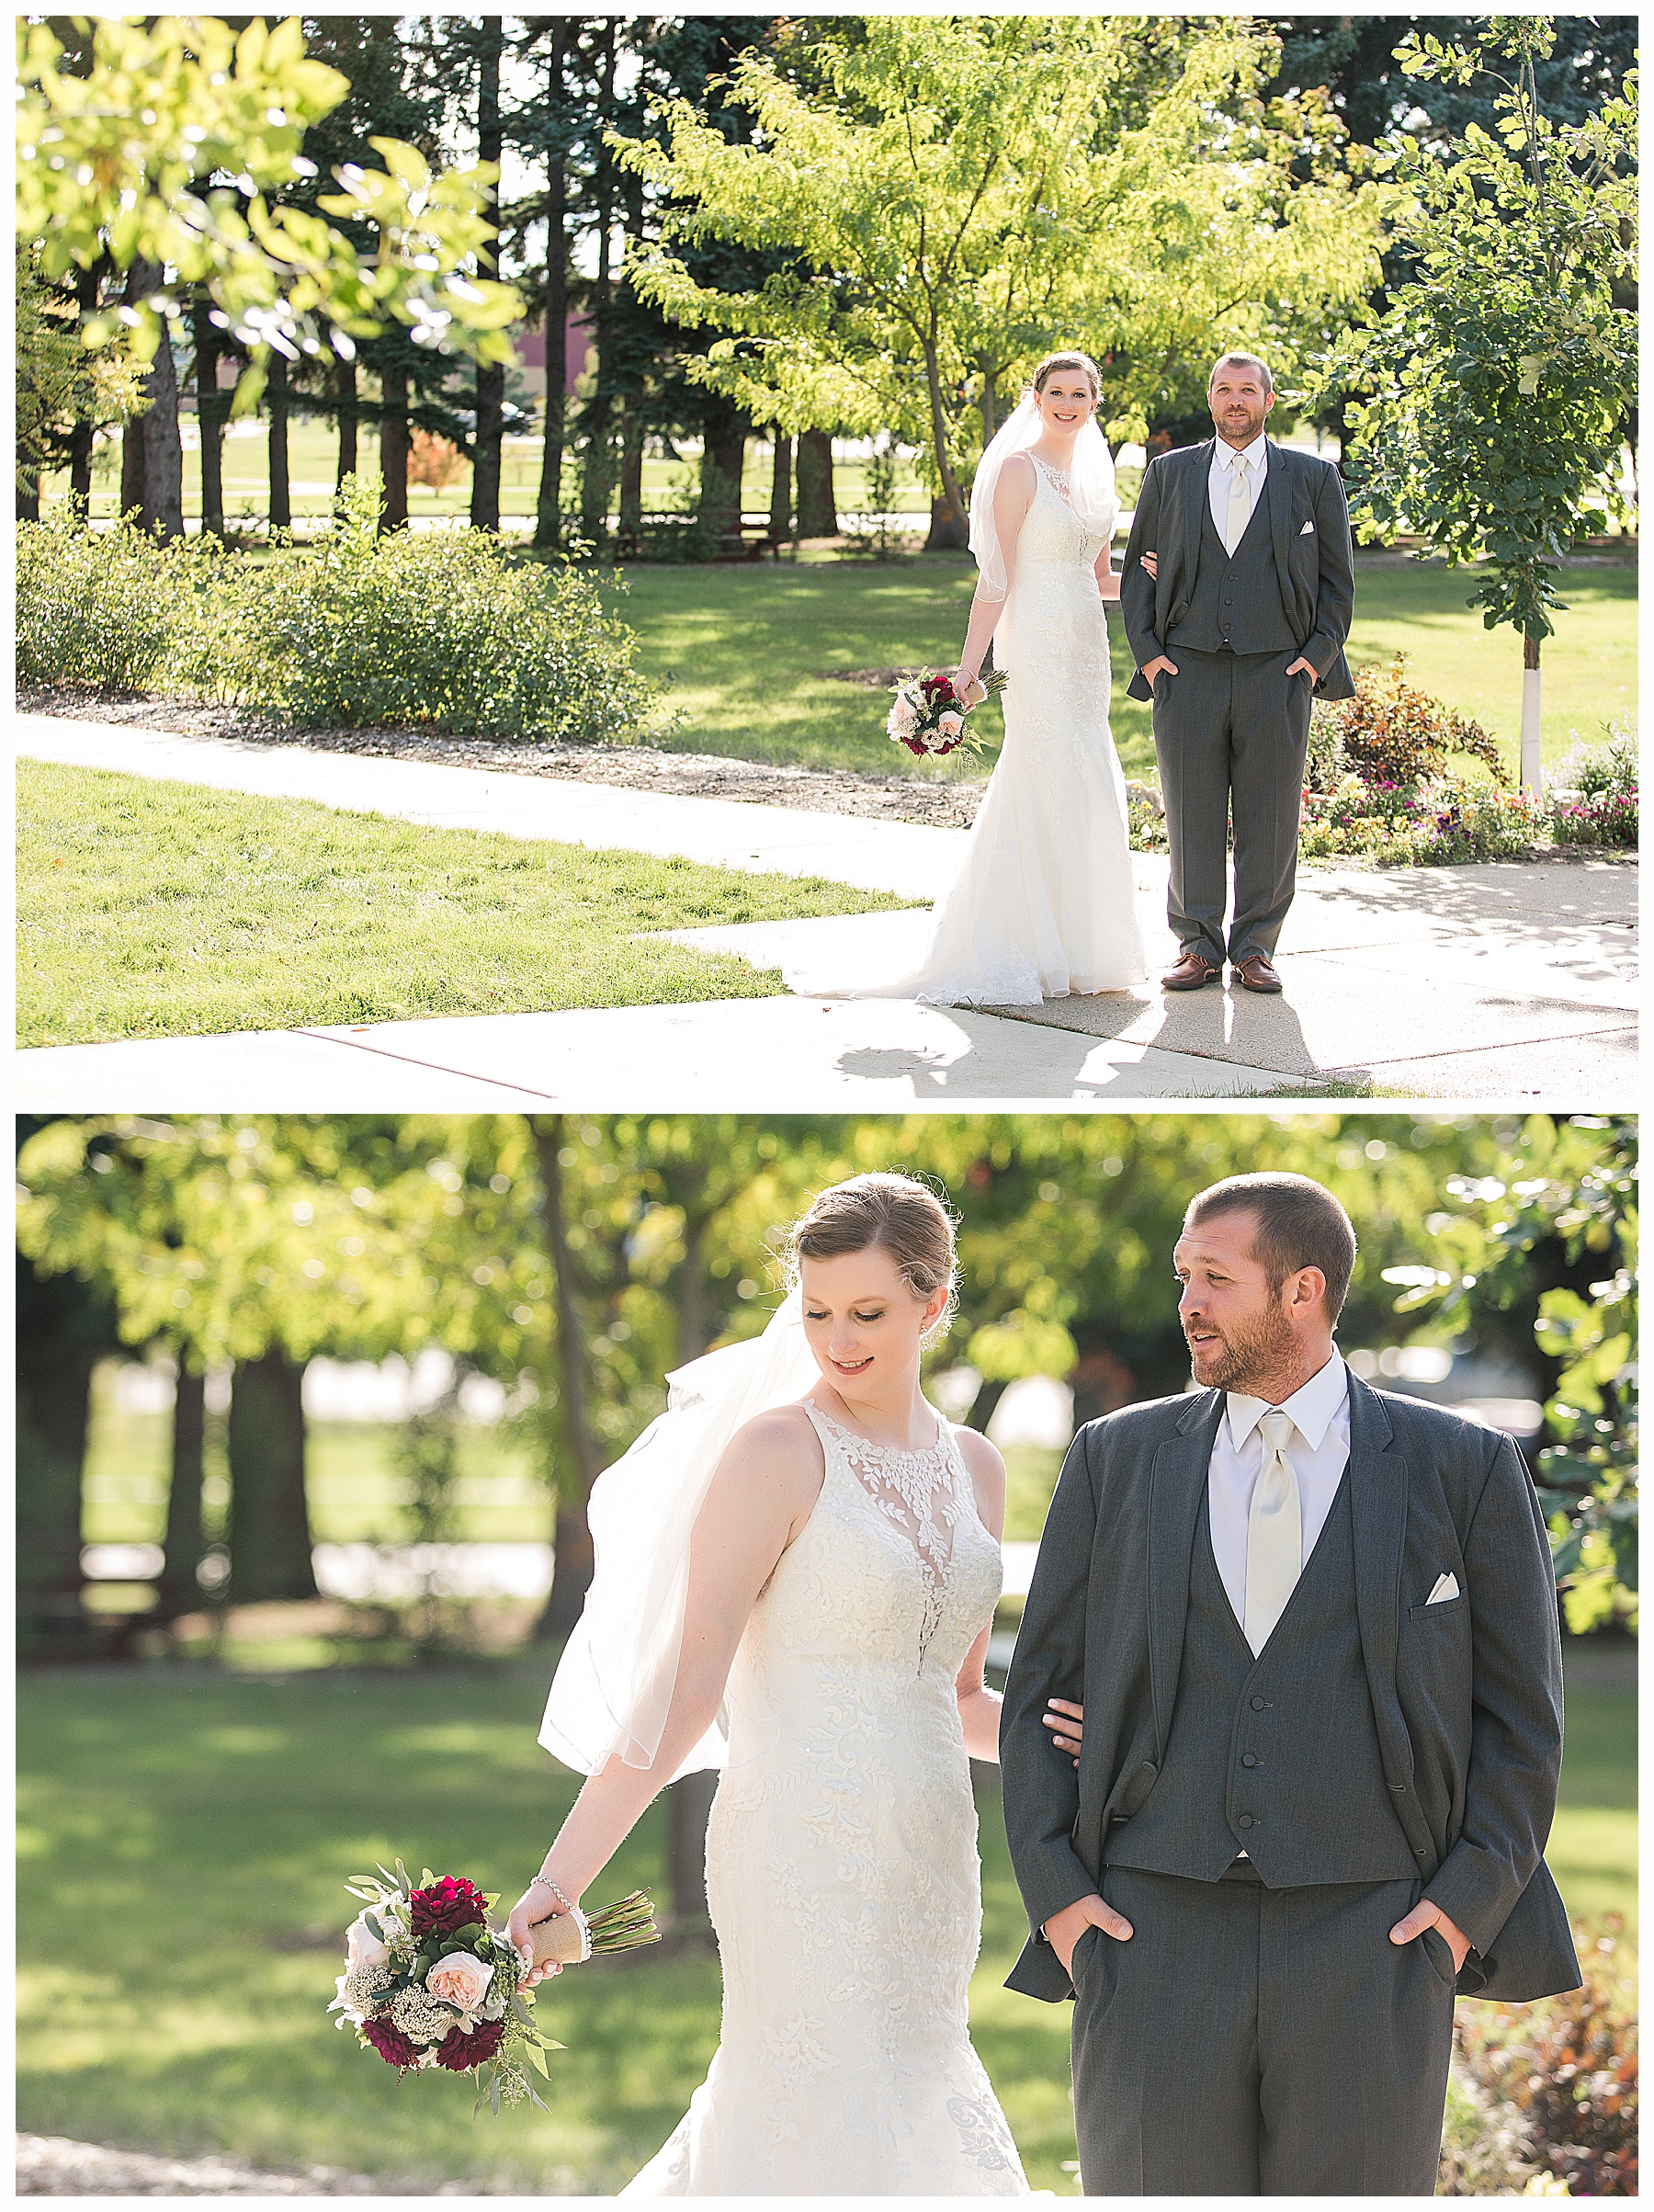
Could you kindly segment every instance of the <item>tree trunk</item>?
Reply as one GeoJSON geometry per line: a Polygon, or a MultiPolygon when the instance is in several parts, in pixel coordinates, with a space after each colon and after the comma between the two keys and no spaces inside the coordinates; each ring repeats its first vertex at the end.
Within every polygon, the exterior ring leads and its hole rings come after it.
{"type": "MultiPolygon", "coordinates": [[[[475,424],[472,458],[473,469],[470,514],[470,527],[497,534],[500,527],[503,419],[505,377],[504,365],[478,363],[475,371],[475,424]]],[[[479,56],[478,86],[478,157],[481,163],[499,164],[504,142],[500,99],[503,17],[484,14],[479,56]]],[[[485,252],[479,256],[485,273],[495,268],[494,255],[485,252]]],[[[497,216],[497,188],[490,194],[489,215],[497,216]]]]}
{"type": "Polygon", "coordinates": [[[638,532],[641,527],[644,429],[640,409],[635,401],[628,403],[622,418],[618,526],[622,534],[638,532]]]}
{"type": "Polygon", "coordinates": [[[31,477],[19,471],[16,487],[16,520],[20,521],[38,522],[40,518],[40,472],[38,469],[31,477]]]}
{"type": "Polygon", "coordinates": [[[194,372],[200,462],[202,531],[222,540],[225,535],[222,488],[222,438],[227,408],[218,391],[218,368],[221,353],[220,333],[211,319],[212,300],[203,286],[198,292],[192,307],[192,332],[194,346],[194,372]]]}
{"type": "Polygon", "coordinates": [[[338,445],[335,478],[335,498],[342,493],[346,480],[358,472],[358,434],[359,414],[357,362],[353,360],[337,362],[334,372],[338,445]]]}
{"type": "Polygon", "coordinates": [[[601,135],[613,122],[617,45],[614,18],[605,18],[600,46],[601,66],[597,119],[599,130],[595,172],[597,258],[593,297],[595,335],[598,357],[596,389],[586,408],[587,440],[582,497],[582,518],[583,534],[595,545],[606,537],[612,473],[610,398],[606,386],[611,368],[609,314],[612,292],[612,236],[614,219],[614,164],[601,135]]]}
{"type": "Polygon", "coordinates": [[[305,1422],[302,1405],[302,1367],[274,1347],[260,1358],[235,1367],[227,1435],[232,1491],[228,1533],[232,1573],[226,1595],[229,1604],[312,1598],[316,1595],[305,1484],[305,1422]]]}
{"type": "Polygon", "coordinates": [[[380,438],[381,499],[380,531],[387,532],[408,526],[408,380],[407,371],[386,369],[381,376],[380,438]]]}
{"type": "MultiPolygon", "coordinates": [[[[556,550],[561,540],[561,484],[564,439],[567,301],[567,183],[564,150],[555,145],[549,158],[544,445],[534,540],[537,549],[556,550]]],[[[561,20],[552,28],[548,96],[551,112],[558,113],[562,102],[567,31],[561,20]]]]}
{"type": "Polygon", "coordinates": [[[585,1509],[598,1469],[596,1447],[590,1430],[586,1408],[584,1339],[572,1297],[572,1268],[568,1249],[561,1159],[568,1126],[562,1115],[530,1117],[530,1127],[540,1167],[549,1252],[553,1270],[560,1399],[572,1479],[558,1482],[553,1584],[536,1632],[537,1639],[565,1639],[575,1625],[592,1580],[595,1559],[585,1509]]]}
{"type": "Polygon", "coordinates": [[[934,503],[931,529],[925,550],[961,550],[969,546],[969,524],[964,499],[959,488],[949,448],[945,408],[943,404],[939,359],[934,341],[925,342],[926,377],[935,456],[941,487],[941,496],[934,503]]]}
{"type": "Polygon", "coordinates": [[[40,1279],[19,1260],[16,1409],[17,1621],[19,1655],[28,1658],[84,1656],[96,1647],[97,1631],[81,1605],[82,1482],[90,1407],[90,1382],[97,1359],[113,1345],[112,1316],[106,1333],[96,1300],[73,1276],[40,1279]]]}
{"type": "Polygon", "coordinates": [[[797,458],[798,532],[799,539],[821,539],[838,535],[833,478],[833,467],[831,434],[823,429],[807,429],[799,439],[797,458]]]}
{"type": "MultiPolygon", "coordinates": [[[[127,424],[123,436],[121,512],[137,509],[142,527],[166,541],[182,535],[182,448],[178,422],[176,374],[167,326],[164,325],[153,360],[144,380],[145,407],[127,424]]],[[[126,296],[129,304],[160,289],[164,276],[160,265],[135,261],[129,275],[126,296]]]]}
{"type": "Polygon", "coordinates": [[[926,551],[967,550],[969,546],[969,522],[945,493],[933,500],[930,529],[925,547],[926,551]]]}
{"type": "Polygon", "coordinates": [[[707,1893],[706,1843],[710,1811],[719,1779],[717,1771],[702,1770],[674,1782],[666,1792],[667,1818],[667,1861],[671,1930],[683,1935],[709,1934],[710,1922],[707,1893]]]}
{"type": "Polygon", "coordinates": [[[204,1600],[196,1572],[203,1557],[202,1493],[205,1430],[204,1374],[192,1372],[180,1357],[176,1381],[173,1424],[171,1472],[164,1537],[164,1563],[157,1592],[156,1621],[164,1624],[199,1609],[204,1600]]]}
{"type": "MultiPolygon", "coordinates": [[[[89,417],[76,421],[72,429],[69,452],[71,497],[84,520],[89,518],[96,425],[89,417]]],[[[77,271],[76,294],[78,314],[83,321],[97,309],[105,262],[101,257],[93,267],[77,271]]]]}
{"type": "Polygon", "coordinates": [[[969,1410],[965,1425],[984,1434],[994,1411],[1008,1387],[1008,1381],[983,1381],[969,1410]]]}
{"type": "Polygon", "coordinates": [[[698,517],[702,531],[713,540],[739,533],[742,520],[742,482],[750,418],[731,402],[711,393],[703,398],[703,448],[698,517]]]}
{"type": "Polygon", "coordinates": [[[1520,734],[1520,775],[1522,790],[1536,799],[1543,799],[1543,776],[1541,763],[1541,705],[1540,638],[1524,634],[1523,693],[1520,734]]]}
{"type": "Polygon", "coordinates": [[[792,439],[776,428],[775,439],[770,516],[770,534],[778,542],[792,537],[792,439]]]}
{"type": "Polygon", "coordinates": [[[289,437],[289,365],[285,357],[273,349],[269,364],[266,395],[268,405],[268,460],[269,501],[268,522],[270,531],[291,528],[289,437]]]}

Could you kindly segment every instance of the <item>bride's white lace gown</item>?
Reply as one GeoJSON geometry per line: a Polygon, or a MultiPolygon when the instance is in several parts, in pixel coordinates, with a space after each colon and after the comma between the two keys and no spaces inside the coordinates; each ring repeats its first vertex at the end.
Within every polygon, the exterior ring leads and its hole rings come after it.
{"type": "Polygon", "coordinates": [[[800,965],[784,970],[787,988],[805,997],[906,996],[938,1004],[1029,1005],[1047,998],[1124,990],[1145,981],[1147,967],[1136,905],[1124,777],[1110,732],[1110,664],[1107,623],[1093,568],[1104,541],[1083,530],[1069,502],[1065,479],[1034,456],[1037,490],[1017,539],[1007,601],[995,635],[994,658],[1010,678],[1003,698],[1005,741],[969,835],[959,873],[935,908],[928,942],[916,966],[891,975],[829,973],[800,965]]]}
{"type": "Polygon", "coordinates": [[[624,2195],[1026,2195],[1027,2185],[1004,2117],[969,2037],[967,1991],[981,1934],[977,1824],[954,1679],[1001,1592],[1000,1548],[977,1518],[969,1476],[946,1423],[935,1447],[912,1454],[874,1446],[809,1404],[825,1454],[825,1481],[810,1519],[783,1556],[752,1613],[731,1674],[731,1754],[712,1809],[708,1843],[708,1896],[723,1963],[722,2041],[683,2123],[624,2195]]]}

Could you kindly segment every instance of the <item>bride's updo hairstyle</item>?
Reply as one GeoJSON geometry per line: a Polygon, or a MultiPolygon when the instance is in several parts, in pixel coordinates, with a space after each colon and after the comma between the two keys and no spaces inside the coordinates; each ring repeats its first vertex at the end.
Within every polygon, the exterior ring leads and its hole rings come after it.
{"type": "Polygon", "coordinates": [[[875,1172],[858,1175],[819,1193],[787,1234],[788,1276],[796,1284],[800,1260],[828,1260],[878,1248],[889,1253],[908,1289],[925,1303],[945,1285],[948,1294],[943,1312],[924,1340],[927,1345],[940,1339],[950,1323],[957,1300],[954,1219],[942,1199],[926,1184],[901,1173],[875,1172]]]}
{"type": "Polygon", "coordinates": [[[1083,371],[1088,380],[1093,403],[1100,398],[1100,372],[1096,365],[1088,356],[1077,351],[1061,351],[1048,355],[1038,365],[1033,377],[1033,390],[1042,393],[1049,377],[1059,369],[1083,371]]]}

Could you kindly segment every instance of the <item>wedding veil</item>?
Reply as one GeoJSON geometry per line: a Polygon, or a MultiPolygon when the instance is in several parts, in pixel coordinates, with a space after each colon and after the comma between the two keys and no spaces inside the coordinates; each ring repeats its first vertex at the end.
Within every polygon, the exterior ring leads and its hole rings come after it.
{"type": "MultiPolygon", "coordinates": [[[[668,1408],[594,1484],[588,1512],[595,1555],[594,1580],[552,1683],[538,1741],[579,1773],[595,1774],[615,1753],[633,1767],[649,1767],[658,1752],[676,1678],[684,1631],[692,1529],[725,1448],[739,1427],[765,1411],[802,1400],[820,1377],[803,1330],[800,1294],[794,1287],[759,1336],[712,1352],[668,1375],[668,1408]]],[[[726,1764],[728,1708],[676,1770],[680,1775],[726,1764]]]]}
{"type": "MultiPolygon", "coordinates": [[[[1041,432],[1036,393],[1031,387],[987,448],[976,472],[970,498],[969,544],[980,571],[982,596],[1003,600],[1009,590],[1008,566],[994,523],[993,502],[1001,471],[1008,456],[1036,444],[1041,432]]],[[[1093,417],[1078,435],[1071,465],[1071,501],[1075,516],[1088,534],[1110,543],[1117,509],[1113,463],[1108,446],[1093,417]]]]}

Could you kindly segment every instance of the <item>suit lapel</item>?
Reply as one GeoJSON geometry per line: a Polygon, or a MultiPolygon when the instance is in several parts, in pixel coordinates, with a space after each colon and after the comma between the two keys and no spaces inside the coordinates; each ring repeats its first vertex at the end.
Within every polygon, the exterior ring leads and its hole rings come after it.
{"type": "Polygon", "coordinates": [[[1208,480],[1215,438],[1191,450],[1193,458],[1185,468],[1183,489],[1184,572],[1191,593],[1199,564],[1202,530],[1208,502],[1208,480]]]}
{"type": "Polygon", "coordinates": [[[1400,1574],[1408,1505],[1409,1466],[1395,1446],[1391,1425],[1382,1400],[1352,1374],[1348,1381],[1351,1418],[1350,1492],[1358,1626],[1386,1776],[1411,1784],[1413,1764],[1410,1741],[1396,1689],[1400,1574]]]}
{"type": "Polygon", "coordinates": [[[1291,526],[1291,493],[1287,469],[1280,446],[1269,440],[1264,492],[1278,581],[1289,620],[1293,610],[1287,596],[1289,589],[1289,558],[1291,526]]]}
{"type": "Polygon", "coordinates": [[[1186,1616],[1193,1538],[1206,1486],[1212,1447],[1224,1403],[1223,1393],[1210,1390],[1195,1399],[1180,1421],[1176,1435],[1157,1449],[1151,1467],[1149,1511],[1148,1589],[1150,1669],[1159,1763],[1163,1764],[1177,1692],[1186,1616]]]}

